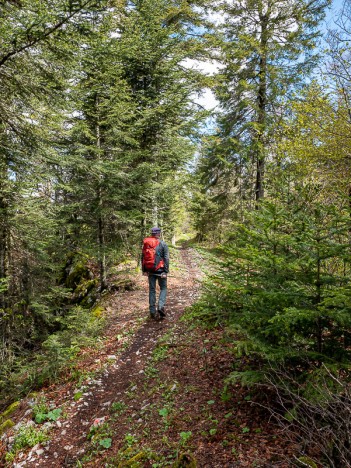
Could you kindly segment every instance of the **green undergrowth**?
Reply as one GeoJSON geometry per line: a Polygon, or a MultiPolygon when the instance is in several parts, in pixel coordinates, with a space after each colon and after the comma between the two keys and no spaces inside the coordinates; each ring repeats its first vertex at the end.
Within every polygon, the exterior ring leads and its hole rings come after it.
{"type": "Polygon", "coordinates": [[[207,328],[219,325],[222,320],[218,320],[218,316],[215,312],[214,307],[208,302],[203,302],[207,288],[208,279],[215,270],[215,266],[216,258],[221,254],[217,247],[206,246],[205,244],[194,243],[194,250],[198,259],[198,267],[201,271],[203,275],[202,288],[202,293],[199,300],[192,305],[186,308],[185,311],[180,320],[186,322],[190,328],[191,327],[198,326],[202,328],[207,328]]]}
{"type": "Polygon", "coordinates": [[[206,328],[220,327],[233,355],[232,371],[228,373],[226,383],[259,392],[271,402],[270,410],[280,422],[290,428],[293,420],[296,432],[291,436],[314,448],[313,463],[333,460],[334,466],[341,466],[350,455],[349,444],[344,435],[350,422],[349,411],[351,373],[349,364],[350,346],[350,289],[348,285],[349,268],[341,254],[340,245],[314,232],[315,226],[310,227],[312,234],[302,246],[300,236],[305,236],[305,231],[291,234],[291,249],[286,249],[287,234],[280,232],[281,225],[275,221],[280,215],[288,223],[285,214],[277,213],[268,205],[265,211],[253,214],[264,219],[249,226],[239,226],[229,242],[220,248],[199,247],[198,251],[204,260],[202,269],[206,274],[200,298],[194,305],[188,308],[182,319],[189,323],[206,328]],[[323,432],[327,425],[332,435],[323,432]],[[273,402],[280,401],[279,409],[273,402]]]}
{"type": "Polygon", "coordinates": [[[169,249],[170,261],[170,274],[174,273],[175,272],[180,272],[184,268],[182,264],[181,253],[180,247],[178,246],[168,245],[169,249]]]}
{"type": "MultiPolygon", "coordinates": [[[[49,403],[44,391],[39,394],[35,393],[31,394],[34,400],[31,404],[31,415],[35,426],[31,426],[19,427],[15,434],[15,440],[6,456],[7,462],[12,462],[16,457],[19,451],[40,443],[45,442],[50,439],[50,425],[59,419],[67,417],[66,406],[69,402],[64,403],[61,407],[55,407],[49,403]]],[[[81,370],[79,363],[79,357],[76,353],[75,357],[63,363],[62,370],[69,371],[71,380],[75,381],[77,390],[73,397],[73,401],[77,401],[81,399],[86,388],[86,382],[97,376],[116,359],[104,361],[99,368],[95,370],[81,370]]],[[[110,447],[112,442],[108,424],[105,423],[96,427],[91,427],[88,436],[91,444],[91,448],[89,458],[95,453],[106,450],[110,447]]],[[[117,343],[122,339],[126,339],[122,346],[117,350],[115,354],[122,353],[130,343],[135,333],[135,327],[139,327],[144,320],[144,318],[137,320],[134,328],[126,330],[116,336],[117,343]]],[[[103,345],[99,340],[99,335],[103,325],[100,314],[99,313],[97,318],[93,310],[90,314],[95,320],[99,319],[99,327],[94,335],[84,335],[84,345],[103,345]]],[[[111,409],[115,417],[121,415],[125,409],[124,403],[115,402],[111,405],[111,409]]],[[[12,405],[0,416],[7,417],[18,408],[19,402],[12,405]]],[[[10,420],[5,420],[4,427],[5,431],[12,428],[15,424],[10,420]]],[[[57,379],[61,376],[57,370],[57,379]]]]}
{"type": "Polygon", "coordinates": [[[69,374],[76,366],[78,362],[78,354],[83,347],[95,346],[99,344],[100,336],[105,324],[105,320],[103,312],[96,313],[96,307],[93,311],[79,307],[73,307],[66,316],[59,319],[62,329],[48,336],[42,344],[40,349],[35,353],[18,355],[11,364],[4,364],[2,374],[0,378],[0,399],[6,402],[15,397],[16,399],[26,395],[33,390],[39,389],[44,385],[51,383],[59,379],[63,372],[69,374]]]}
{"type": "MultiPolygon", "coordinates": [[[[57,408],[46,400],[45,396],[32,394],[31,415],[32,419],[24,422],[22,425],[16,425],[11,443],[9,444],[7,453],[5,455],[4,459],[8,467],[16,458],[18,453],[39,444],[43,444],[50,440],[50,426],[59,419],[66,417],[67,414],[63,408],[57,408]]],[[[11,404],[10,410],[13,406],[11,404]]]]}
{"type": "MultiPolygon", "coordinates": [[[[103,346],[103,331],[106,326],[105,304],[109,302],[109,293],[104,293],[102,301],[96,303],[89,308],[80,305],[72,306],[63,314],[57,316],[55,320],[57,331],[46,336],[36,350],[29,350],[2,362],[2,372],[0,378],[0,401],[8,405],[14,400],[25,396],[33,390],[37,390],[60,379],[62,375],[69,376],[71,379],[81,381],[90,376],[91,372],[79,369],[79,356],[81,349],[91,347],[98,348],[103,346]]],[[[130,279],[125,279],[121,282],[117,278],[111,287],[111,292],[117,288],[125,290],[132,288],[130,279]]],[[[115,341],[124,340],[122,348],[126,348],[134,331],[130,328],[117,336],[115,341]]],[[[140,326],[142,320],[137,322],[140,326]]]]}
{"type": "Polygon", "coordinates": [[[31,303],[28,313],[15,315],[15,310],[7,312],[5,323],[13,339],[3,351],[1,362],[0,389],[0,410],[11,402],[24,396],[33,390],[39,389],[58,380],[63,375],[73,375],[79,363],[79,353],[82,348],[99,347],[102,342],[102,332],[106,324],[104,305],[114,291],[134,289],[135,284],[130,273],[135,274],[136,263],[130,254],[124,256],[127,260],[123,263],[122,252],[114,258],[116,267],[110,268],[107,280],[109,288],[101,295],[99,290],[98,270],[93,251],[89,254],[78,251],[73,251],[63,259],[61,268],[57,271],[57,284],[42,295],[42,302],[31,303]],[[12,318],[19,327],[10,327],[12,318]]]}
{"type": "Polygon", "coordinates": [[[15,435],[11,450],[6,454],[5,459],[8,464],[12,463],[18,453],[22,450],[33,447],[38,444],[46,442],[49,440],[48,431],[44,428],[37,427],[32,425],[28,426],[22,426],[19,430],[17,434],[15,435]]]}
{"type": "MultiPolygon", "coordinates": [[[[200,439],[206,444],[218,443],[221,450],[225,450],[230,454],[237,444],[237,439],[243,441],[251,429],[239,422],[235,422],[236,431],[239,435],[224,433],[222,428],[234,418],[235,408],[231,411],[225,408],[225,404],[231,407],[232,394],[226,382],[218,382],[204,394],[201,378],[203,371],[209,378],[216,368],[207,361],[207,353],[223,353],[225,342],[211,341],[203,330],[194,329],[190,323],[181,325],[176,324],[159,338],[140,379],[130,382],[129,387],[123,395],[110,405],[110,416],[103,430],[111,436],[111,447],[107,450],[93,443],[81,461],[79,466],[90,465],[96,460],[108,467],[138,467],[149,466],[160,468],[169,466],[174,468],[183,466],[192,467],[198,466],[195,454],[199,441],[199,427],[203,428],[200,439]],[[199,351],[198,386],[168,372],[167,368],[174,359],[181,359],[184,363],[184,354],[195,345],[199,351]],[[195,401],[199,401],[197,409],[193,407],[195,401]]],[[[254,435],[261,429],[257,428],[252,429],[254,435]]]]}

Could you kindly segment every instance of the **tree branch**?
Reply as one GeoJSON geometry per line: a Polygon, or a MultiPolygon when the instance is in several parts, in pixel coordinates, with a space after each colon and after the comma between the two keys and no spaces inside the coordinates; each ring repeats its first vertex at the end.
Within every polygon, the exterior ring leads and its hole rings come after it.
{"type": "Polygon", "coordinates": [[[59,29],[78,13],[85,8],[90,4],[95,2],[95,0],[88,0],[83,4],[76,10],[72,12],[66,17],[57,23],[53,26],[47,31],[41,34],[37,37],[30,40],[25,44],[9,52],[0,59],[0,67],[4,65],[9,59],[18,54],[37,44],[50,36],[59,29]]]}

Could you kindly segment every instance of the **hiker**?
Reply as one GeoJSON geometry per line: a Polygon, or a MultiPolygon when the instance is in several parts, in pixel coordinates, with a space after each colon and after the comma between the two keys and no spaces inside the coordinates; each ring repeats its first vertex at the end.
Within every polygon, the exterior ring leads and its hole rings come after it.
{"type": "Polygon", "coordinates": [[[160,240],[161,233],[161,229],[157,227],[153,227],[151,230],[151,237],[147,237],[143,240],[142,259],[142,271],[144,275],[148,276],[149,286],[149,309],[151,318],[156,319],[158,311],[160,319],[165,318],[165,307],[167,292],[167,274],[169,271],[169,252],[167,244],[164,241],[160,240]],[[158,306],[156,310],[156,283],[158,282],[160,288],[160,292],[158,300],[158,306]]]}

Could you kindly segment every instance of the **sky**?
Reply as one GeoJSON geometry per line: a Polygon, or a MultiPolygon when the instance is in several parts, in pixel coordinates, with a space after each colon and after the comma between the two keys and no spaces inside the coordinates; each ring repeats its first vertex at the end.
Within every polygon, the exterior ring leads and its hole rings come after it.
{"type": "Polygon", "coordinates": [[[344,0],[333,0],[331,8],[327,11],[325,23],[326,24],[326,28],[328,27],[332,27],[333,25],[333,20],[335,20],[339,11],[341,10],[342,6],[344,0]]]}

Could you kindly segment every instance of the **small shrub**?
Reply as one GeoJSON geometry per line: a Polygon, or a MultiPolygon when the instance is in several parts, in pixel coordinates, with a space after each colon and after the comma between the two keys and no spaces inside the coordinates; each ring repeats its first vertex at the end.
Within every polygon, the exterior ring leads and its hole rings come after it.
{"type": "Polygon", "coordinates": [[[37,413],[35,418],[35,422],[40,424],[46,421],[56,421],[60,416],[62,412],[62,409],[58,408],[57,408],[45,413],[37,413]]]}
{"type": "Polygon", "coordinates": [[[111,411],[115,413],[120,414],[127,408],[126,404],[123,402],[119,402],[113,402],[111,405],[111,411]]]}
{"type": "Polygon", "coordinates": [[[185,446],[192,436],[192,431],[188,431],[186,432],[180,432],[179,437],[180,435],[180,444],[181,446],[185,446]]]}
{"type": "Polygon", "coordinates": [[[100,439],[99,441],[99,445],[106,449],[110,448],[112,444],[112,439],[110,438],[106,438],[104,439],[100,439]]]}
{"type": "Polygon", "coordinates": [[[49,440],[46,430],[39,429],[32,425],[28,426],[22,426],[19,431],[15,437],[13,445],[11,451],[6,454],[6,461],[11,462],[15,457],[17,452],[21,450],[29,447],[33,447],[38,444],[45,442],[49,440]]]}

